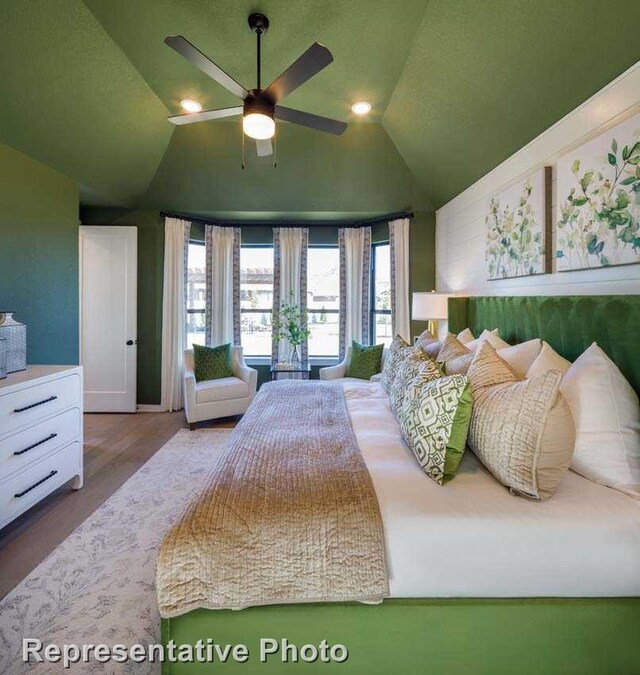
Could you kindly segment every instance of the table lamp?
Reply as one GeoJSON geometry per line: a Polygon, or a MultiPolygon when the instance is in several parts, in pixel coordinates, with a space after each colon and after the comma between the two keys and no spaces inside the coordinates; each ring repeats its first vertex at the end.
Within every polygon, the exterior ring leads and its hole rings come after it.
{"type": "Polygon", "coordinates": [[[438,326],[437,321],[448,319],[448,299],[451,295],[442,293],[430,292],[417,292],[412,294],[412,319],[418,321],[428,321],[428,330],[436,337],[438,337],[438,326]]]}

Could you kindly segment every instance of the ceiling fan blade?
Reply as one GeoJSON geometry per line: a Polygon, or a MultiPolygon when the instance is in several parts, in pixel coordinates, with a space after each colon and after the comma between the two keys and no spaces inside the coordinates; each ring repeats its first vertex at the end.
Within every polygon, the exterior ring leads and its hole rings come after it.
{"type": "Polygon", "coordinates": [[[168,117],[167,119],[172,123],[176,125],[183,125],[210,120],[219,119],[243,114],[243,106],[236,106],[234,107],[202,111],[197,113],[190,113],[168,117]]]}
{"type": "Polygon", "coordinates": [[[274,114],[277,119],[293,123],[336,135],[341,135],[348,128],[346,123],[329,118],[281,106],[275,106],[274,114]]]}
{"type": "Polygon", "coordinates": [[[248,94],[247,90],[234,79],[212,61],[185,38],[180,35],[173,35],[165,38],[165,43],[198,68],[234,95],[244,100],[248,94]]]}
{"type": "Polygon", "coordinates": [[[265,92],[273,101],[278,102],[303,84],[335,60],[330,51],[325,47],[319,43],[315,43],[305,52],[285,71],[269,85],[265,92]]]}
{"type": "Polygon", "coordinates": [[[273,149],[271,139],[267,139],[263,140],[257,139],[256,144],[257,155],[260,157],[268,156],[273,154],[273,149]]]}

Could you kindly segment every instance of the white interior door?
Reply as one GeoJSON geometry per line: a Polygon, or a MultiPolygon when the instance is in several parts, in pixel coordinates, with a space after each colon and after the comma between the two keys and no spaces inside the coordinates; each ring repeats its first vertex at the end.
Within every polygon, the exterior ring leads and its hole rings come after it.
{"type": "Polygon", "coordinates": [[[80,231],[81,306],[81,360],[84,370],[84,404],[86,412],[136,412],[137,320],[137,227],[99,226],[81,226],[80,231]]]}

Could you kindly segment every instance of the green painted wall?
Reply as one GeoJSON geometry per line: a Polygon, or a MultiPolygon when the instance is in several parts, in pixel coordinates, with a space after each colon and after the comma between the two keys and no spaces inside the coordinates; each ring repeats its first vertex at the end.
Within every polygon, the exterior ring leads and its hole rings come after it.
{"type": "Polygon", "coordinates": [[[77,364],[79,360],[79,318],[78,217],[79,189],[77,183],[51,169],[4,145],[0,145],[0,310],[15,310],[17,319],[28,326],[28,362],[38,364],[77,364]]]}

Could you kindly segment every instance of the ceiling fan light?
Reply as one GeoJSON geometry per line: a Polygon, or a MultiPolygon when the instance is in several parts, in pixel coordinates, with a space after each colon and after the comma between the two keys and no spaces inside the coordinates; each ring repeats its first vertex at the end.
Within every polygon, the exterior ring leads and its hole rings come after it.
{"type": "Polygon", "coordinates": [[[364,101],[360,101],[353,104],[351,107],[352,112],[358,115],[365,115],[369,113],[372,109],[372,105],[368,102],[364,101]]]}
{"type": "Polygon", "coordinates": [[[182,99],[180,102],[181,107],[188,113],[194,113],[201,112],[203,108],[201,104],[197,101],[192,99],[182,99]]]}
{"type": "Polygon", "coordinates": [[[250,113],[243,116],[243,130],[246,135],[254,139],[261,140],[271,139],[275,133],[275,123],[273,118],[267,115],[260,113],[250,113]]]}

